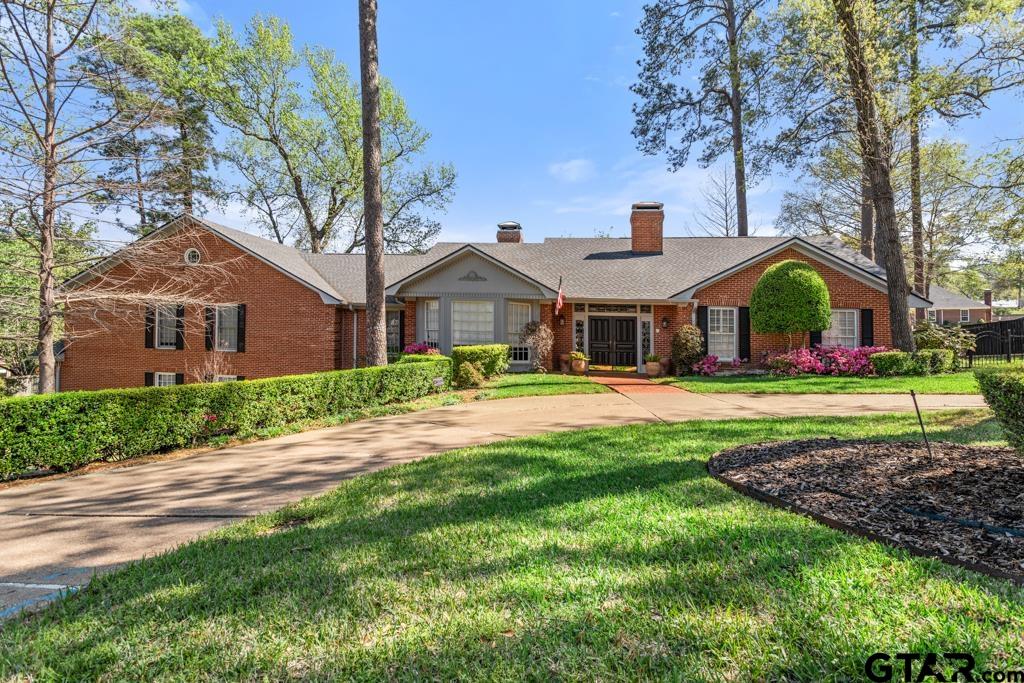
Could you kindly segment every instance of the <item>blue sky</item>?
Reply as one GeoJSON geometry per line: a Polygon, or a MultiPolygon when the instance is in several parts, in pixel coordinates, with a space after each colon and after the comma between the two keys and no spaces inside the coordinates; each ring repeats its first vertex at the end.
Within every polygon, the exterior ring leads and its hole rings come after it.
{"type": "MultiPolygon", "coordinates": [[[[552,236],[592,236],[598,231],[627,235],[629,204],[645,199],[666,202],[666,233],[680,235],[696,231],[693,213],[701,204],[700,189],[709,173],[693,163],[676,173],[667,172],[663,159],[640,155],[631,134],[633,95],[629,92],[641,46],[634,32],[641,14],[641,2],[564,0],[501,2],[456,2],[452,0],[380,0],[379,14],[380,70],[398,86],[416,120],[434,135],[427,153],[432,161],[452,161],[460,175],[456,196],[443,220],[442,241],[492,241],[498,221],[519,220],[529,242],[552,236]]],[[[182,10],[208,31],[218,16],[240,28],[253,13],[274,14],[289,22],[299,42],[330,47],[358,74],[358,42],[355,0],[274,2],[189,0],[181,3],[182,10]]],[[[997,139],[1019,135],[1019,99],[1003,98],[983,117],[940,132],[970,141],[978,150],[997,139]]],[[[751,223],[760,234],[770,234],[782,192],[794,181],[778,174],[749,191],[751,223]]],[[[238,215],[230,211],[210,216],[238,225],[238,215]]]]}

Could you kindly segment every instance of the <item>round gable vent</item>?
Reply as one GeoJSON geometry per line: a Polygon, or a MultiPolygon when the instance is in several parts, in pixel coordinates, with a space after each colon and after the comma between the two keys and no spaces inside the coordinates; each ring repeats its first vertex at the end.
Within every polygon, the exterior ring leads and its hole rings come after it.
{"type": "Polygon", "coordinates": [[[195,248],[188,248],[184,253],[184,260],[187,265],[196,265],[200,263],[201,259],[201,254],[199,250],[195,248]]]}

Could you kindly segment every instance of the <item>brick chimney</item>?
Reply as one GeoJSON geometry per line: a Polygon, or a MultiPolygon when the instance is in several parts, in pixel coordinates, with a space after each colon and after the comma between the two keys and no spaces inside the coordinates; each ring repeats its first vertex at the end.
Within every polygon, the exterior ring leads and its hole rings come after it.
{"type": "Polygon", "coordinates": [[[521,224],[513,221],[507,221],[498,224],[497,238],[497,242],[502,243],[523,243],[521,224]]]}
{"type": "Polygon", "coordinates": [[[663,250],[663,229],[664,217],[663,204],[659,202],[639,202],[633,204],[630,218],[631,230],[631,249],[634,254],[660,254],[663,250]]]}
{"type": "Polygon", "coordinates": [[[986,306],[992,308],[993,296],[993,290],[989,289],[985,289],[983,293],[983,300],[986,306]]]}

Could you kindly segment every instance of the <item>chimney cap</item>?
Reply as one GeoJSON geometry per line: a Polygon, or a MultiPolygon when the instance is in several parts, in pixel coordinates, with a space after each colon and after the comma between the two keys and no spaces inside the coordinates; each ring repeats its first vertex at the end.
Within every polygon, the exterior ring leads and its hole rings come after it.
{"type": "Polygon", "coordinates": [[[637,202],[632,205],[632,211],[662,211],[664,204],[660,202],[648,201],[637,202]]]}
{"type": "Polygon", "coordinates": [[[520,230],[521,226],[518,222],[512,221],[506,221],[498,224],[498,228],[501,230],[520,230]]]}

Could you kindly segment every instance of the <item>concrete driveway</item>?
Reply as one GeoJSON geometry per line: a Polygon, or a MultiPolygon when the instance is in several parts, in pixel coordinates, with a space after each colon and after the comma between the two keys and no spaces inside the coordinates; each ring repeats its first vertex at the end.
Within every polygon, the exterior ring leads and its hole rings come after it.
{"type": "MultiPolygon", "coordinates": [[[[913,410],[909,395],[794,395],[696,394],[680,391],[637,392],[539,397],[477,402],[364,421],[176,459],[100,471],[84,475],[32,482],[0,490],[0,619],[52,599],[87,582],[92,575],[128,561],[163,552],[216,527],[280,507],[292,501],[329,490],[344,479],[439,452],[518,436],[606,425],[621,425],[648,422],[805,415],[846,415],[913,410]]],[[[984,407],[981,396],[919,396],[922,409],[984,407]]]]}

